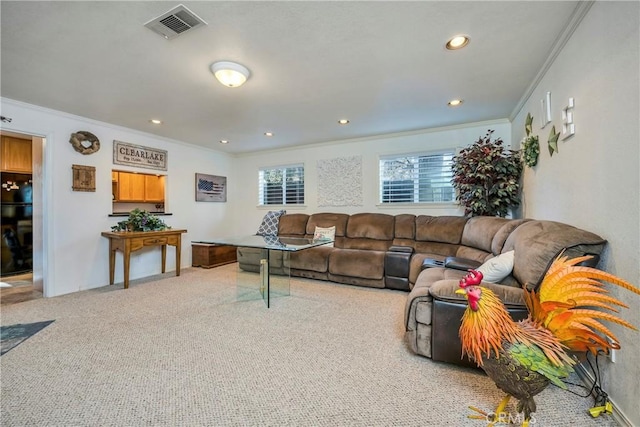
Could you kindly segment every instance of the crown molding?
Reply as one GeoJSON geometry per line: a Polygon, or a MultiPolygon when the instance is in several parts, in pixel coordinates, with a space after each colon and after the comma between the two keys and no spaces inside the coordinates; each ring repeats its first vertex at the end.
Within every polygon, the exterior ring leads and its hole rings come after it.
{"type": "Polygon", "coordinates": [[[555,60],[584,18],[592,6],[596,2],[593,0],[587,1],[579,1],[567,23],[563,32],[559,35],[554,44],[544,63],[534,79],[531,83],[510,115],[508,119],[512,122],[522,109],[542,80],[555,61],[555,60]]]}

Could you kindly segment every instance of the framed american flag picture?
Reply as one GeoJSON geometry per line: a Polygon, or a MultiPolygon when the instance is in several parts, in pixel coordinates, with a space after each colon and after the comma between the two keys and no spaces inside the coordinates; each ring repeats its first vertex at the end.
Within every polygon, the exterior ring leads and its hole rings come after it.
{"type": "Polygon", "coordinates": [[[196,201],[209,202],[226,202],[227,198],[227,177],[196,173],[195,176],[196,201]]]}

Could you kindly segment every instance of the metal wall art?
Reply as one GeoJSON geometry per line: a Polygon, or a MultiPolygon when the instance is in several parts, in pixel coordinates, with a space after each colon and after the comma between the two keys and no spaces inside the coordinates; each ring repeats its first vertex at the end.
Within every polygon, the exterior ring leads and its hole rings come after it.
{"type": "Polygon", "coordinates": [[[227,202],[227,178],[222,176],[209,175],[197,173],[195,175],[195,195],[196,201],[209,202],[227,202]]]}

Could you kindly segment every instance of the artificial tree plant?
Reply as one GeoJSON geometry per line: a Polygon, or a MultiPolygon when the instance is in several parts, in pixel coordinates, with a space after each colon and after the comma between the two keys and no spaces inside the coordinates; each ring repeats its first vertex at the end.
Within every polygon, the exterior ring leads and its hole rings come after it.
{"type": "Polygon", "coordinates": [[[465,209],[465,215],[472,216],[484,215],[505,217],[511,208],[519,206],[520,200],[519,195],[522,164],[519,151],[505,149],[501,137],[491,141],[493,130],[489,130],[485,136],[480,138],[472,145],[461,150],[453,159],[452,169],[453,173],[452,185],[456,191],[456,198],[465,209]]]}

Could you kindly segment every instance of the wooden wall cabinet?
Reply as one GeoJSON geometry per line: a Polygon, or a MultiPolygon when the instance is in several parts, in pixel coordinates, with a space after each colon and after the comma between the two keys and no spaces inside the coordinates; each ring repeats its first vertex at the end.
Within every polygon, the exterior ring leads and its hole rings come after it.
{"type": "Polygon", "coordinates": [[[1,143],[0,170],[7,172],[32,173],[32,144],[31,140],[15,138],[8,136],[1,136],[1,143]]]}
{"type": "Polygon", "coordinates": [[[145,201],[150,202],[164,202],[165,191],[164,190],[164,176],[145,175],[145,201]]]}
{"type": "Polygon", "coordinates": [[[114,189],[115,201],[120,202],[144,202],[163,203],[165,198],[164,189],[164,176],[159,176],[124,172],[112,171],[112,185],[114,189]]]}
{"type": "Polygon", "coordinates": [[[117,199],[120,201],[127,201],[144,202],[144,175],[120,172],[118,180],[118,192],[117,199]]]}

